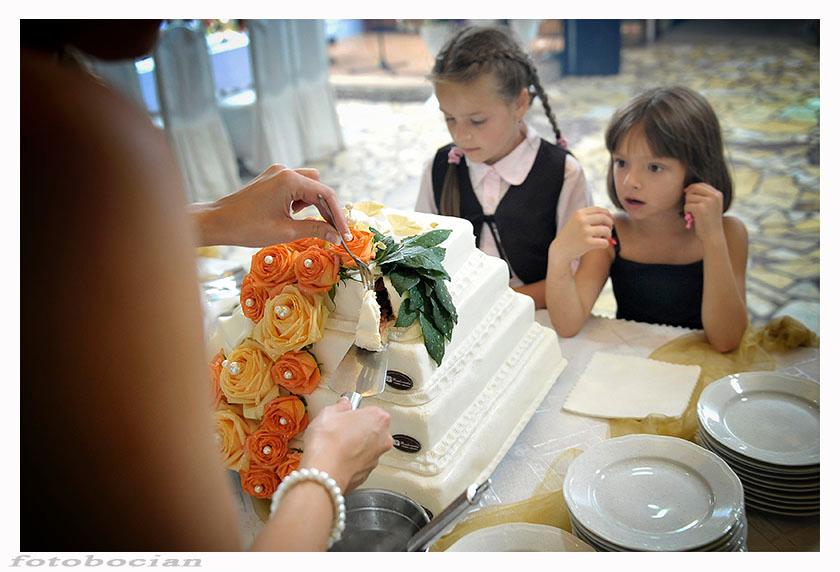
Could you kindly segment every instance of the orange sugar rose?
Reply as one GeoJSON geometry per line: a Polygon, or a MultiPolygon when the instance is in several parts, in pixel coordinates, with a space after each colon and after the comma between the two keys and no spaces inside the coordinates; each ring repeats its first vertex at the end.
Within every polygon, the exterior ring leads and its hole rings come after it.
{"type": "Polygon", "coordinates": [[[226,403],[225,398],[220,386],[220,378],[225,358],[224,350],[220,349],[218,353],[213,358],[209,365],[209,369],[211,384],[211,394],[213,405],[217,408],[226,403]]]}
{"type": "Polygon", "coordinates": [[[275,469],[286,456],[288,452],[287,440],[283,434],[262,426],[247,438],[246,445],[251,466],[259,465],[275,469]]]}
{"type": "Polygon", "coordinates": [[[250,274],[253,276],[254,284],[269,290],[293,282],[295,278],[293,265],[298,253],[283,243],[262,248],[252,258],[250,274]]]}
{"type": "Polygon", "coordinates": [[[232,404],[240,404],[252,407],[258,406],[272,390],[275,384],[271,378],[270,370],[272,363],[268,356],[264,353],[260,345],[252,340],[248,339],[230,353],[227,359],[227,364],[222,370],[220,377],[220,388],[228,402],[232,404]]]}
{"type": "Polygon", "coordinates": [[[275,472],[281,481],[293,471],[298,469],[300,465],[302,453],[297,451],[290,451],[282,462],[276,468],[275,472]]]}
{"type": "Polygon", "coordinates": [[[253,275],[249,273],[244,277],[241,289],[240,302],[244,315],[256,323],[260,320],[263,314],[265,302],[268,298],[269,294],[266,288],[256,284],[253,275]]]}
{"type": "Polygon", "coordinates": [[[301,291],[311,294],[328,292],[338,281],[339,259],[335,254],[322,248],[314,247],[300,252],[294,263],[294,270],[298,286],[301,291]]]}
{"type": "MultiPolygon", "coordinates": [[[[348,249],[363,262],[367,263],[374,258],[374,235],[367,231],[351,228],[353,239],[347,242],[348,249]]],[[[340,259],[341,266],[346,267],[355,267],[355,263],[341,245],[332,245],[331,247],[334,253],[338,255],[340,259]]]]}
{"type": "Polygon", "coordinates": [[[245,470],[240,471],[240,478],[242,487],[248,494],[257,498],[270,498],[273,494],[279,484],[280,479],[272,468],[257,466],[252,466],[245,470]]]}
{"type": "Polygon", "coordinates": [[[287,244],[288,247],[298,252],[302,252],[310,248],[329,249],[332,245],[323,239],[312,237],[299,239],[287,244]]]}
{"type": "Polygon", "coordinates": [[[285,353],[299,350],[306,346],[318,341],[322,338],[328,311],[323,294],[307,295],[294,285],[288,285],[277,295],[269,299],[266,304],[263,317],[253,330],[253,336],[262,346],[272,360],[277,360],[285,353]]]}
{"type": "Polygon", "coordinates": [[[304,351],[298,352],[288,352],[275,362],[271,369],[271,375],[274,382],[290,392],[299,395],[309,395],[317,388],[321,377],[317,361],[313,355],[304,351]]]}
{"type": "Polygon", "coordinates": [[[285,436],[287,441],[304,431],[308,425],[308,417],[304,403],[297,396],[288,396],[274,399],[265,408],[262,420],[262,427],[281,434],[285,436]]]}

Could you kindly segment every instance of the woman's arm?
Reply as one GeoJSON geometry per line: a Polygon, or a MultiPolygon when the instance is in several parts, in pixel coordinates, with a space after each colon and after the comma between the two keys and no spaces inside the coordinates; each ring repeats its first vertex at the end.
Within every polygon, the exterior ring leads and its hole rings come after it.
{"type": "MultiPolygon", "coordinates": [[[[344,494],[363,482],[375,467],[379,456],[391,448],[393,441],[388,430],[390,418],[386,412],[376,407],[366,407],[352,412],[346,398],[324,409],[308,428],[304,438],[304,453],[301,463],[301,468],[315,468],[326,472],[335,479],[344,494]]],[[[291,487],[282,498],[275,516],[269,521],[252,547],[253,550],[278,550],[311,551],[324,550],[333,524],[334,512],[331,498],[324,487],[317,483],[305,481],[291,487]]]]}
{"type": "Polygon", "coordinates": [[[725,352],[735,349],[739,344],[748,324],[748,316],[746,306],[745,279],[748,248],[748,238],[746,228],[737,218],[722,215],[723,194],[706,183],[697,183],[688,186],[685,190],[686,197],[685,212],[693,214],[696,234],[703,244],[703,298],[701,314],[704,330],[711,345],[718,351],[725,352]]]}
{"type": "Polygon", "coordinates": [[[341,207],[333,190],[320,182],[317,169],[289,169],[277,164],[271,166],[240,190],[210,203],[196,203],[187,207],[195,227],[199,245],[206,246],[221,244],[258,247],[284,242],[289,242],[304,237],[318,237],[338,244],[338,235],[330,225],[323,221],[294,219],[290,214],[312,205],[320,209],[318,198],[323,197],[335,215],[339,230],[344,233],[346,241],[352,239],[341,207]]]}
{"type": "Polygon", "coordinates": [[[613,220],[608,210],[597,207],[589,207],[576,212],[550,245],[549,262],[545,293],[547,306],[552,323],[559,334],[565,337],[574,336],[584,324],[609,274],[609,269],[614,255],[609,242],[613,220]],[[576,272],[572,272],[572,262],[580,257],[580,264],[576,272]]]}

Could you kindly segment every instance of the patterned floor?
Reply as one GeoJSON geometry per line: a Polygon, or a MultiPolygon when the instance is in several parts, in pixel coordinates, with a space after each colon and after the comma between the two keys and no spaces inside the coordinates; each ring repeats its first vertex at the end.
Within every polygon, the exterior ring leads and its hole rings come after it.
{"type": "MultiPolygon", "coordinates": [[[[781,38],[721,29],[718,33],[685,25],[651,46],[623,48],[621,74],[601,77],[560,77],[556,60],[543,60],[539,66],[552,106],[573,151],[582,164],[598,205],[609,206],[604,181],[608,157],[603,145],[603,131],[613,110],[638,92],[655,85],[683,84],[699,91],[709,99],[721,119],[736,190],[731,213],[743,219],[750,233],[750,255],[747,281],[749,314],[758,325],[777,315],[788,313],[819,333],[820,220],[819,213],[819,115],[820,109],[819,46],[797,37],[781,38]]],[[[347,148],[327,162],[317,164],[324,181],[334,186],[346,202],[369,197],[397,208],[413,208],[424,162],[449,138],[435,101],[382,101],[383,97],[348,99],[347,79],[361,65],[352,48],[335,48],[333,74],[339,95],[338,109],[347,148]]],[[[351,80],[371,93],[391,91],[393,99],[424,99],[429,89],[415,69],[399,72],[396,77],[381,72],[351,80]]],[[[420,37],[402,34],[388,40],[388,54],[392,61],[431,62],[420,37]]],[[[614,316],[615,305],[609,284],[595,306],[596,315],[614,316]]],[[[529,121],[549,139],[551,132],[540,105],[529,111],[529,121]]],[[[368,39],[363,50],[376,45],[368,39]]]]}

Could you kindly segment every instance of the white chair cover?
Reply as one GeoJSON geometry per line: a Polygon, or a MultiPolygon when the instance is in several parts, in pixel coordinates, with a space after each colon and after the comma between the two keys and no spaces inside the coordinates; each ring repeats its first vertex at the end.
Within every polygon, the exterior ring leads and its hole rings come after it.
{"type": "MultiPolygon", "coordinates": [[[[251,61],[256,98],[253,117],[254,164],[247,167],[259,173],[274,162],[293,168],[302,166],[305,160],[303,118],[299,110],[298,95],[292,41],[292,22],[287,20],[255,20],[248,23],[251,61]]],[[[315,129],[315,125],[307,125],[307,129],[315,129]]]]}
{"type": "Polygon", "coordinates": [[[180,164],[192,201],[211,201],[235,191],[240,185],[236,161],[231,142],[218,110],[208,50],[203,30],[186,26],[176,26],[163,30],[154,53],[155,69],[160,105],[166,131],[180,164]]]}
{"type": "Polygon", "coordinates": [[[323,159],[343,148],[343,137],[336,109],[335,98],[329,82],[329,66],[325,25],[325,20],[291,20],[293,47],[293,53],[298,80],[298,99],[303,128],[304,155],[307,161],[323,159]]]}

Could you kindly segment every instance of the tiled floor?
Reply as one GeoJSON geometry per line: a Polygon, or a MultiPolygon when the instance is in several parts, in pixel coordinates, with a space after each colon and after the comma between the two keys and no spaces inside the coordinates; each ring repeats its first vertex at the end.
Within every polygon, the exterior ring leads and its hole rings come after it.
{"type": "MultiPolygon", "coordinates": [[[[538,63],[552,106],[571,147],[584,167],[597,204],[609,207],[604,181],[608,157],[603,145],[603,130],[613,110],[642,89],[657,85],[682,84],[698,90],[710,100],[720,117],[736,187],[735,200],[730,212],[743,220],[750,232],[750,255],[747,283],[749,312],[758,325],[779,314],[792,315],[819,333],[819,114],[820,108],[819,47],[797,35],[780,36],[757,29],[741,30],[732,25],[685,25],[677,27],[652,46],[623,48],[621,74],[601,77],[560,77],[557,61],[543,56],[538,63]]],[[[324,181],[334,186],[347,202],[369,197],[397,208],[413,208],[424,162],[449,138],[435,101],[427,99],[432,90],[423,77],[433,60],[417,35],[397,34],[385,36],[386,61],[395,67],[396,75],[380,68],[376,36],[365,36],[333,45],[333,81],[339,96],[338,108],[347,148],[328,161],[317,164],[324,181]]],[[[594,309],[599,315],[614,315],[614,302],[608,285],[594,309]]],[[[548,138],[551,131],[539,104],[530,113],[529,121],[548,138]]]]}

